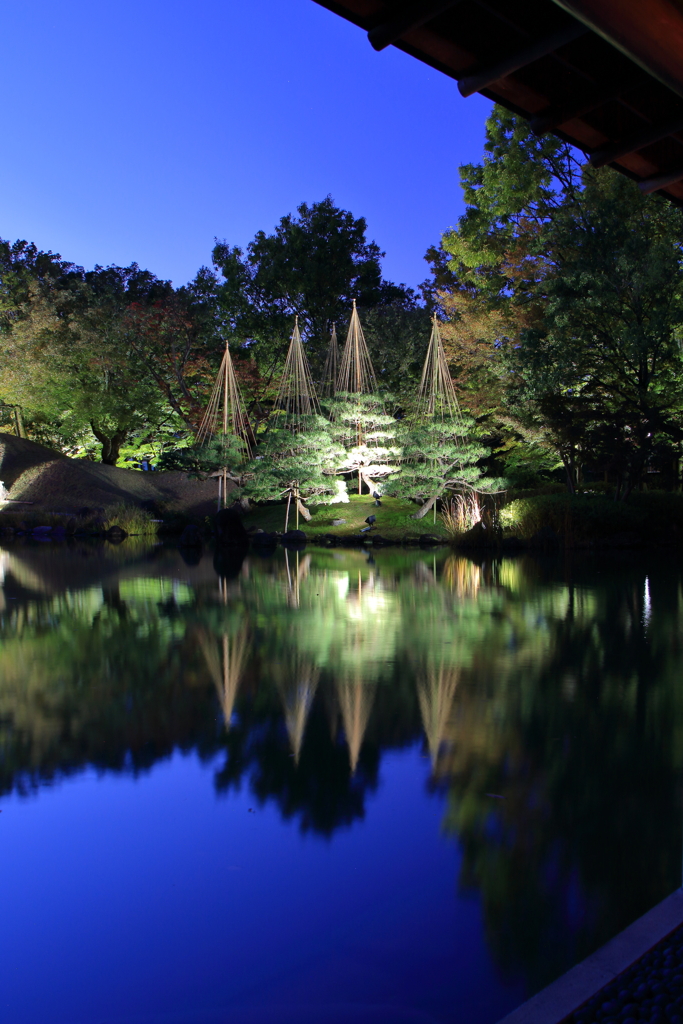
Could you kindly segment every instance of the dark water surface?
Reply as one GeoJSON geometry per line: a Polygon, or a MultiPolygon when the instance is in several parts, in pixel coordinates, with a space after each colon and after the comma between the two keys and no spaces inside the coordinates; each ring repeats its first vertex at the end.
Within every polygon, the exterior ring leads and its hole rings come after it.
{"type": "Polygon", "coordinates": [[[315,551],[264,558],[183,557],[176,549],[135,547],[130,540],[120,547],[15,545],[0,552],[4,580],[0,598],[0,1019],[18,1024],[491,1024],[680,885],[683,736],[683,570],[666,556],[609,556],[476,562],[446,553],[315,551]]]}

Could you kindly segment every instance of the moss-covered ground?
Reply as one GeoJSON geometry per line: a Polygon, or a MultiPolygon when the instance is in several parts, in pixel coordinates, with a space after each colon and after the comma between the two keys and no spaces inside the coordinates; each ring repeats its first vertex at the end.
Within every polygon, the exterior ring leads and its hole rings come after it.
{"type": "MultiPolygon", "coordinates": [[[[299,526],[312,540],[316,535],[331,534],[341,538],[359,535],[361,530],[366,527],[365,518],[376,515],[375,527],[368,535],[377,534],[389,540],[407,540],[428,534],[447,541],[447,535],[439,516],[434,524],[434,517],[431,511],[421,520],[412,519],[419,506],[406,500],[384,497],[381,501],[381,507],[377,507],[369,495],[351,495],[349,503],[330,505],[309,505],[312,516],[310,523],[299,517],[299,526]],[[333,525],[333,520],[345,520],[341,525],[333,525]]],[[[246,529],[261,529],[267,532],[283,532],[286,508],[284,504],[257,507],[243,518],[246,529]]],[[[296,529],[296,514],[293,505],[290,509],[288,529],[296,529]]]]}

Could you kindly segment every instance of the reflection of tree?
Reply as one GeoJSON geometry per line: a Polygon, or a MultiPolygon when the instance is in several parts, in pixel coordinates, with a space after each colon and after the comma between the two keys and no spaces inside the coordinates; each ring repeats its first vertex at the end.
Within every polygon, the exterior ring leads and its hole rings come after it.
{"type": "Polygon", "coordinates": [[[524,559],[477,566],[464,559],[426,555],[392,551],[369,566],[360,552],[319,551],[288,560],[256,560],[218,596],[214,575],[196,587],[160,579],[154,566],[130,579],[51,597],[38,578],[28,580],[40,599],[9,602],[0,622],[0,784],[6,789],[94,765],[101,769],[138,771],[181,748],[221,761],[215,778],[219,790],[249,786],[257,802],[270,802],[303,829],[327,836],[363,818],[367,793],[376,785],[381,752],[417,740],[422,721],[434,767],[431,785],[449,795],[445,824],[462,847],[461,887],[478,891],[489,942],[499,968],[525,978],[531,990],[584,955],[679,884],[679,781],[683,758],[683,690],[680,685],[683,602],[678,568],[648,569],[651,616],[643,608],[644,574],[631,564],[596,576],[595,567],[524,559]],[[218,694],[229,731],[216,727],[215,686],[218,694]]]}
{"type": "Polygon", "coordinates": [[[246,627],[242,626],[233,637],[224,632],[219,641],[206,630],[200,629],[198,633],[199,644],[205,659],[208,669],[217,691],[223,714],[226,730],[230,727],[236,696],[248,654],[248,635],[246,627]]]}
{"type": "Polygon", "coordinates": [[[379,750],[375,745],[361,753],[355,775],[350,772],[348,755],[343,742],[331,742],[328,723],[321,700],[316,699],[311,709],[298,762],[291,752],[289,742],[283,740],[278,702],[247,706],[226,738],[226,760],[216,779],[217,788],[223,793],[240,786],[247,780],[256,800],[263,804],[273,800],[286,820],[297,819],[302,830],[330,836],[338,829],[364,817],[365,795],[377,785],[379,750]]]}
{"type": "Polygon", "coordinates": [[[676,731],[683,709],[677,680],[680,662],[661,614],[658,630],[645,637],[639,588],[614,577],[600,587],[546,587],[527,590],[522,619],[511,601],[508,615],[515,626],[516,645],[505,647],[489,635],[485,660],[461,683],[447,731],[448,749],[438,762],[437,777],[450,788],[446,827],[457,835],[463,854],[460,885],[481,893],[488,939],[498,963],[508,973],[522,975],[533,991],[601,944],[680,884],[680,821],[678,772],[683,760],[683,738],[676,731]],[[523,628],[539,628],[535,659],[523,628]]]}

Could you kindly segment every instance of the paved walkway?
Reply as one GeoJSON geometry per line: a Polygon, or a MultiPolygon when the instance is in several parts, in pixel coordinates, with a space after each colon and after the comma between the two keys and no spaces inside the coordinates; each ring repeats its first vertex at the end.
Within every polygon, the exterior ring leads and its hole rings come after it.
{"type": "Polygon", "coordinates": [[[500,1024],[626,1024],[683,1024],[683,890],[678,890],[617,936],[613,940],[506,1017],[500,1024]]]}

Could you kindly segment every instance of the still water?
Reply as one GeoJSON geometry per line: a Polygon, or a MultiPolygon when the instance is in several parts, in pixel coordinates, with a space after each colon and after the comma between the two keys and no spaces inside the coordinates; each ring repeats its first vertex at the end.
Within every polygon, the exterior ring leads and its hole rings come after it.
{"type": "Polygon", "coordinates": [[[311,551],[244,560],[127,543],[120,546],[18,544],[0,551],[0,875],[2,886],[0,949],[0,1018],[16,1024],[491,1024],[680,885],[683,746],[683,567],[662,556],[615,556],[477,562],[447,553],[311,551]]]}

